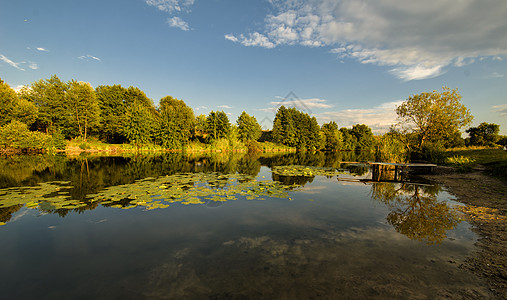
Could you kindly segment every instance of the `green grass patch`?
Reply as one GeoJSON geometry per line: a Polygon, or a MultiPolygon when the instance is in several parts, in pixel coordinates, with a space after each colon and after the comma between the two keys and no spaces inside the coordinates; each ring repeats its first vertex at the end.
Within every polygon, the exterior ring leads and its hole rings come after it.
{"type": "Polygon", "coordinates": [[[467,148],[459,148],[446,150],[444,153],[445,160],[445,164],[456,167],[461,171],[468,171],[474,168],[478,164],[484,165],[490,174],[496,177],[499,177],[503,179],[507,179],[507,152],[500,148],[476,147],[471,147],[467,148]]]}

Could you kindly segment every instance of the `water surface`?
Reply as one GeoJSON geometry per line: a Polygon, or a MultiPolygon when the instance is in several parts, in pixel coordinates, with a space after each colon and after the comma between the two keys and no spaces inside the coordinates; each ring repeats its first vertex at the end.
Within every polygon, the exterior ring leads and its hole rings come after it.
{"type": "Polygon", "coordinates": [[[313,299],[457,298],[483,296],[487,294],[480,280],[461,270],[459,266],[474,248],[476,237],[453,206],[458,205],[442,187],[418,182],[370,182],[371,173],[366,165],[339,163],[345,161],[367,161],[368,157],[353,157],[354,153],[303,153],[257,156],[244,154],[189,156],[178,153],[151,156],[99,157],[30,156],[0,159],[0,223],[0,263],[2,267],[0,287],[4,299],[313,299]]]}

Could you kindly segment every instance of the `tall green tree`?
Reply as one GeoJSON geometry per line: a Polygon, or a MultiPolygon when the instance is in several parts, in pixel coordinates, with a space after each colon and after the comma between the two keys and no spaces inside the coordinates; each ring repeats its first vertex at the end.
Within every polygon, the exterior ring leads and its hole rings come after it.
{"type": "Polygon", "coordinates": [[[352,130],[345,127],[341,127],[339,131],[341,132],[343,139],[342,146],[341,150],[356,150],[357,144],[357,140],[356,136],[352,133],[352,130]]]}
{"type": "Polygon", "coordinates": [[[206,119],[206,125],[205,129],[208,135],[208,139],[209,141],[227,137],[229,134],[231,129],[231,125],[227,116],[225,112],[221,111],[211,111],[206,119]]]}
{"type": "Polygon", "coordinates": [[[249,116],[244,110],[238,118],[236,122],[238,126],[238,133],[240,141],[246,141],[251,140],[255,141],[259,139],[262,133],[262,129],[257,120],[254,116],[249,116]]]}
{"type": "Polygon", "coordinates": [[[284,145],[292,147],[296,147],[299,149],[318,149],[320,146],[320,127],[315,117],[311,117],[307,114],[299,111],[295,108],[286,108],[285,106],[281,106],[276,113],[273,125],[272,138],[274,142],[283,144],[284,145]]]}
{"type": "Polygon", "coordinates": [[[0,78],[0,126],[2,126],[9,123],[13,120],[17,120],[22,122],[30,126],[35,120],[37,116],[38,112],[36,106],[31,102],[23,98],[18,97],[15,91],[6,83],[0,78]]]}
{"type": "Polygon", "coordinates": [[[178,149],[186,145],[193,135],[195,120],[193,110],[185,104],[183,100],[176,99],[170,96],[166,96],[160,100],[159,111],[159,119],[155,135],[157,144],[169,149],[178,149]]]}
{"type": "Polygon", "coordinates": [[[90,127],[91,129],[99,125],[100,111],[99,105],[96,96],[95,91],[92,86],[88,83],[71,80],[68,84],[67,95],[67,101],[71,115],[70,120],[70,126],[77,128],[77,132],[73,135],[79,135],[82,139],[86,141],[90,127]]]}
{"type": "Polygon", "coordinates": [[[281,106],[277,111],[273,123],[272,138],[274,142],[282,144],[288,146],[292,147],[296,147],[297,143],[296,130],[293,118],[292,117],[291,111],[284,106],[281,106]]]}
{"type": "Polygon", "coordinates": [[[120,85],[106,86],[108,85],[103,85],[96,88],[96,95],[100,109],[100,128],[99,132],[100,138],[110,143],[122,143],[126,141],[126,137],[123,131],[126,119],[125,118],[126,111],[125,100],[126,89],[120,85]]]}
{"type": "Polygon", "coordinates": [[[355,139],[357,143],[355,147],[355,150],[372,150],[374,146],[374,138],[371,128],[364,124],[357,124],[352,127],[351,133],[355,136],[355,139]]]}
{"type": "Polygon", "coordinates": [[[499,141],[500,137],[498,134],[500,129],[499,125],[492,123],[483,122],[477,127],[472,127],[466,130],[469,135],[468,144],[476,146],[493,146],[499,141]]]}
{"type": "Polygon", "coordinates": [[[24,95],[27,99],[33,102],[38,109],[38,113],[35,125],[37,129],[51,134],[60,128],[65,135],[69,135],[68,126],[71,115],[67,101],[66,94],[68,88],[67,84],[54,75],[49,79],[36,81],[30,85],[29,92],[24,95]]]}
{"type": "Polygon", "coordinates": [[[322,147],[324,150],[333,151],[340,150],[342,146],[343,138],[342,134],[338,129],[338,125],[333,121],[331,121],[331,122],[323,124],[321,128],[321,130],[323,134],[323,143],[322,147]]]}
{"type": "Polygon", "coordinates": [[[457,131],[470,124],[473,118],[469,111],[461,102],[461,96],[456,89],[451,90],[445,86],[442,92],[432,91],[411,96],[396,109],[397,114],[400,120],[399,124],[408,133],[415,133],[418,138],[417,148],[421,150],[426,143],[439,143],[443,144],[450,139],[454,139],[457,131]]]}
{"type": "Polygon", "coordinates": [[[66,96],[67,88],[67,84],[55,75],[48,79],[42,81],[42,79],[31,84],[30,87],[21,94],[21,98],[34,103],[37,108],[38,112],[34,125],[39,130],[51,134],[60,128],[66,136],[70,133],[67,129],[69,125],[70,114],[66,96]]]}
{"type": "Polygon", "coordinates": [[[127,120],[124,124],[123,131],[127,139],[127,141],[135,145],[139,148],[142,145],[150,143],[153,141],[153,135],[156,124],[156,118],[151,109],[141,104],[142,103],[133,102],[132,104],[126,107],[125,119],[127,120]]]}

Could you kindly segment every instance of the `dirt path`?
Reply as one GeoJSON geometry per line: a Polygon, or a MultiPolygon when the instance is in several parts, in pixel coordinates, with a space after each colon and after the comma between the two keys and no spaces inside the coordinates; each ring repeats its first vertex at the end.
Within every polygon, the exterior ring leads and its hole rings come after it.
{"type": "Polygon", "coordinates": [[[507,182],[492,177],[487,175],[484,168],[479,167],[470,173],[459,173],[450,168],[438,167],[435,175],[425,175],[424,178],[443,185],[447,187],[449,192],[457,197],[460,202],[467,204],[463,211],[467,217],[467,221],[474,226],[474,231],[480,235],[477,245],[480,249],[471,255],[461,267],[470,271],[477,275],[486,279],[491,290],[497,295],[498,299],[507,299],[507,182]]]}

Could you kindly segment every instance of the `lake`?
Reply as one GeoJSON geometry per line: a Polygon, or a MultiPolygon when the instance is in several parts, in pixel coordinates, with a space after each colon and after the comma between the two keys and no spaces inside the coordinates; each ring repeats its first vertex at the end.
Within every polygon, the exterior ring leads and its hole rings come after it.
{"type": "Polygon", "coordinates": [[[475,248],[476,237],[455,207],[458,203],[441,187],[410,178],[403,182],[372,182],[368,165],[343,162],[372,160],[367,154],[298,152],[287,154],[194,154],[170,153],[158,155],[96,156],[32,155],[0,158],[0,298],[5,299],[393,299],[473,298],[487,295],[484,282],[458,267],[475,248]]]}

